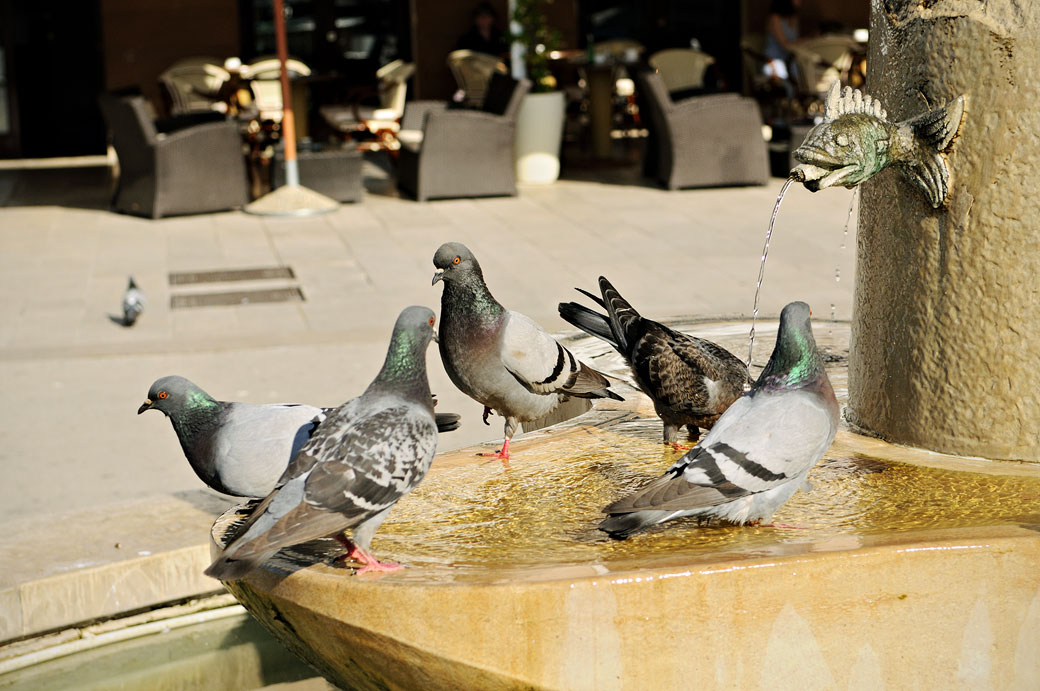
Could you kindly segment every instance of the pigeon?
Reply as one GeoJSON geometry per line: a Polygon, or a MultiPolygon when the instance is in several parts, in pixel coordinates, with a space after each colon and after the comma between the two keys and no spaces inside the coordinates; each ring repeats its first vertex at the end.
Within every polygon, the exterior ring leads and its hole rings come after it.
{"type": "Polygon", "coordinates": [[[124,294],[122,303],[123,315],[123,325],[127,327],[133,326],[143,311],[146,305],[146,300],[143,293],[136,284],[132,276],[130,276],[128,286],[124,294]]]}
{"type": "Polygon", "coordinates": [[[809,306],[803,302],[792,302],[782,310],[776,344],[769,361],[751,390],[729,407],[703,439],[664,474],[639,491],[602,509],[609,515],[598,527],[616,540],[669,520],[685,516],[714,517],[736,524],[765,521],[803,485],[811,468],[819,461],[834,439],[839,419],[839,407],[812,334],[809,306]]]}
{"type": "Polygon", "coordinates": [[[358,573],[396,570],[400,565],[380,562],[369,552],[372,536],[397,501],[413,489],[427,473],[437,448],[437,431],[425,363],[426,348],[433,337],[434,314],[427,307],[407,307],[397,319],[383,367],[364,393],[332,411],[285,471],[274,490],[262,500],[228,546],[205,572],[223,581],[240,579],[282,548],[331,535],[348,549],[347,557],[363,564],[358,573]],[[353,529],[353,541],[342,535],[345,529],[353,529]]]}
{"type": "MultiPolygon", "coordinates": [[[[303,404],[254,404],[218,401],[188,379],[169,375],[152,383],[146,401],[138,408],[138,414],[154,409],[169,417],[191,467],[205,484],[221,493],[243,497],[264,497],[271,492],[292,458],[296,455],[333,408],[320,408],[303,404]]],[[[460,415],[453,413],[436,413],[435,418],[439,432],[453,431],[460,426],[460,415]]],[[[432,405],[436,405],[435,397],[431,397],[432,405]]]]}
{"type": "Polygon", "coordinates": [[[602,298],[581,289],[577,289],[607,311],[605,315],[574,302],[558,304],[560,316],[573,325],[613,346],[623,357],[630,368],[640,389],[650,397],[657,413],[664,423],[663,442],[677,446],[677,430],[685,424],[692,441],[699,437],[699,428],[711,428],[726,409],[743,394],[745,385],[750,383],[747,367],[742,361],[715,343],[681,333],[655,321],[643,318],[619,293],[607,279],[601,276],[599,282],[602,298]]]}
{"type": "Polygon", "coordinates": [[[324,418],[326,412],[322,408],[301,404],[254,404],[218,401],[188,379],[178,376],[167,376],[157,380],[151,385],[146,399],[137,411],[157,410],[169,417],[189,464],[201,480],[210,487],[225,494],[244,497],[263,497],[271,492],[290,461],[309,439],[324,418]]]}
{"type": "Polygon", "coordinates": [[[445,369],[453,383],[464,393],[484,405],[483,422],[493,410],[506,418],[503,445],[499,452],[487,455],[499,458],[508,467],[510,441],[520,422],[531,421],[547,415],[568,397],[624,399],[609,389],[610,383],[606,377],[576,359],[574,355],[527,316],[504,308],[489,292],[477,260],[465,245],[454,242],[441,245],[432,260],[436,268],[432,283],[443,281],[439,349],[445,369]]]}

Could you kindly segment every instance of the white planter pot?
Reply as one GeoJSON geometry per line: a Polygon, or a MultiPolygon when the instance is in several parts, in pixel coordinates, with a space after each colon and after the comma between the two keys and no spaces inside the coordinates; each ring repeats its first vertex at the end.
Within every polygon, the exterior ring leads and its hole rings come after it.
{"type": "Polygon", "coordinates": [[[563,133],[565,98],[563,91],[528,94],[523,100],[517,118],[517,128],[515,144],[517,182],[550,184],[558,179],[560,167],[559,156],[563,133]]]}

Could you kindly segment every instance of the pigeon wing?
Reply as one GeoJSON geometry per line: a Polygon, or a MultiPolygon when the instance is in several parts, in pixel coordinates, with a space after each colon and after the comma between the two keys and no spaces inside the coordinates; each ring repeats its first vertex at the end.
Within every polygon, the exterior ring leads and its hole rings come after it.
{"type": "MultiPolygon", "coordinates": [[[[732,354],[713,343],[684,334],[655,323],[656,328],[649,330],[639,346],[633,367],[639,366],[653,391],[652,397],[670,407],[692,414],[709,415],[718,413],[718,402],[712,394],[712,389],[720,386],[726,389],[732,376],[730,370],[735,364],[738,370],[743,366],[732,354]]],[[[729,402],[739,394],[739,387],[746,378],[745,374],[730,396],[719,396],[729,402]]]]}
{"type": "Polygon", "coordinates": [[[510,311],[501,333],[500,356],[503,365],[525,388],[534,393],[544,394],[559,393],[580,396],[588,394],[601,394],[610,383],[603,375],[588,367],[576,359],[573,354],[532,320],[520,313],[510,311]]]}
{"type": "Polygon", "coordinates": [[[605,513],[626,513],[644,509],[677,510],[696,510],[721,504],[741,497],[775,488],[798,477],[819,460],[833,439],[835,423],[825,407],[813,395],[802,392],[791,392],[783,395],[743,397],[731,406],[699,445],[690,451],[662,476],[637,492],[604,508],[605,513]]]}
{"type": "Polygon", "coordinates": [[[382,410],[314,438],[299,454],[297,467],[309,469],[285,482],[262,502],[240,534],[245,545],[229,545],[227,550],[237,560],[247,560],[251,554],[270,553],[281,548],[334,534],[351,527],[391,506],[419,482],[428,468],[436,449],[436,426],[429,413],[416,407],[403,404],[382,410]]]}

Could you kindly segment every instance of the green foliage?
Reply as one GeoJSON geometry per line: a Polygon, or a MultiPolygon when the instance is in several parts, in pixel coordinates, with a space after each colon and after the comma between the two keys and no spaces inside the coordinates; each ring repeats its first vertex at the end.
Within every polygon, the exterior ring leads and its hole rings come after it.
{"type": "Polygon", "coordinates": [[[523,57],[527,75],[532,83],[532,92],[545,92],[555,90],[556,81],[549,68],[550,53],[559,49],[562,43],[562,33],[548,25],[543,7],[553,0],[516,0],[512,19],[518,26],[511,36],[512,40],[521,43],[524,51],[523,57]]]}

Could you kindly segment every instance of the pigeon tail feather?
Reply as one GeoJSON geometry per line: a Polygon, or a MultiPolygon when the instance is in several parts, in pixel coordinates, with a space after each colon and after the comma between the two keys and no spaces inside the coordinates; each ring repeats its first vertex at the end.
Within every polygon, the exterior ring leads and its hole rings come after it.
{"type": "Polygon", "coordinates": [[[615,340],[619,343],[624,353],[630,349],[630,344],[641,336],[638,326],[643,317],[627,302],[607,279],[601,276],[599,279],[599,283],[615,340]]]}
{"type": "Polygon", "coordinates": [[[605,375],[589,367],[582,362],[578,361],[579,369],[574,375],[574,380],[566,385],[561,392],[572,396],[588,398],[611,398],[615,400],[624,400],[622,397],[609,389],[610,382],[605,375]]]}
{"type": "Polygon", "coordinates": [[[619,346],[611,329],[608,317],[577,303],[570,302],[568,303],[559,303],[558,310],[561,318],[590,335],[601,339],[617,349],[619,346]]]}
{"type": "Polygon", "coordinates": [[[666,520],[673,515],[674,511],[665,511],[646,510],[609,516],[598,525],[599,530],[607,533],[612,539],[623,540],[634,534],[645,530],[666,520]]]}
{"type": "Polygon", "coordinates": [[[224,581],[240,580],[276,553],[277,549],[269,552],[256,553],[240,558],[222,555],[216,560],[204,571],[205,575],[224,581]]]}
{"type": "Polygon", "coordinates": [[[435,413],[435,419],[438,431],[440,433],[453,431],[459,428],[461,417],[459,414],[451,413],[435,413]]]}

